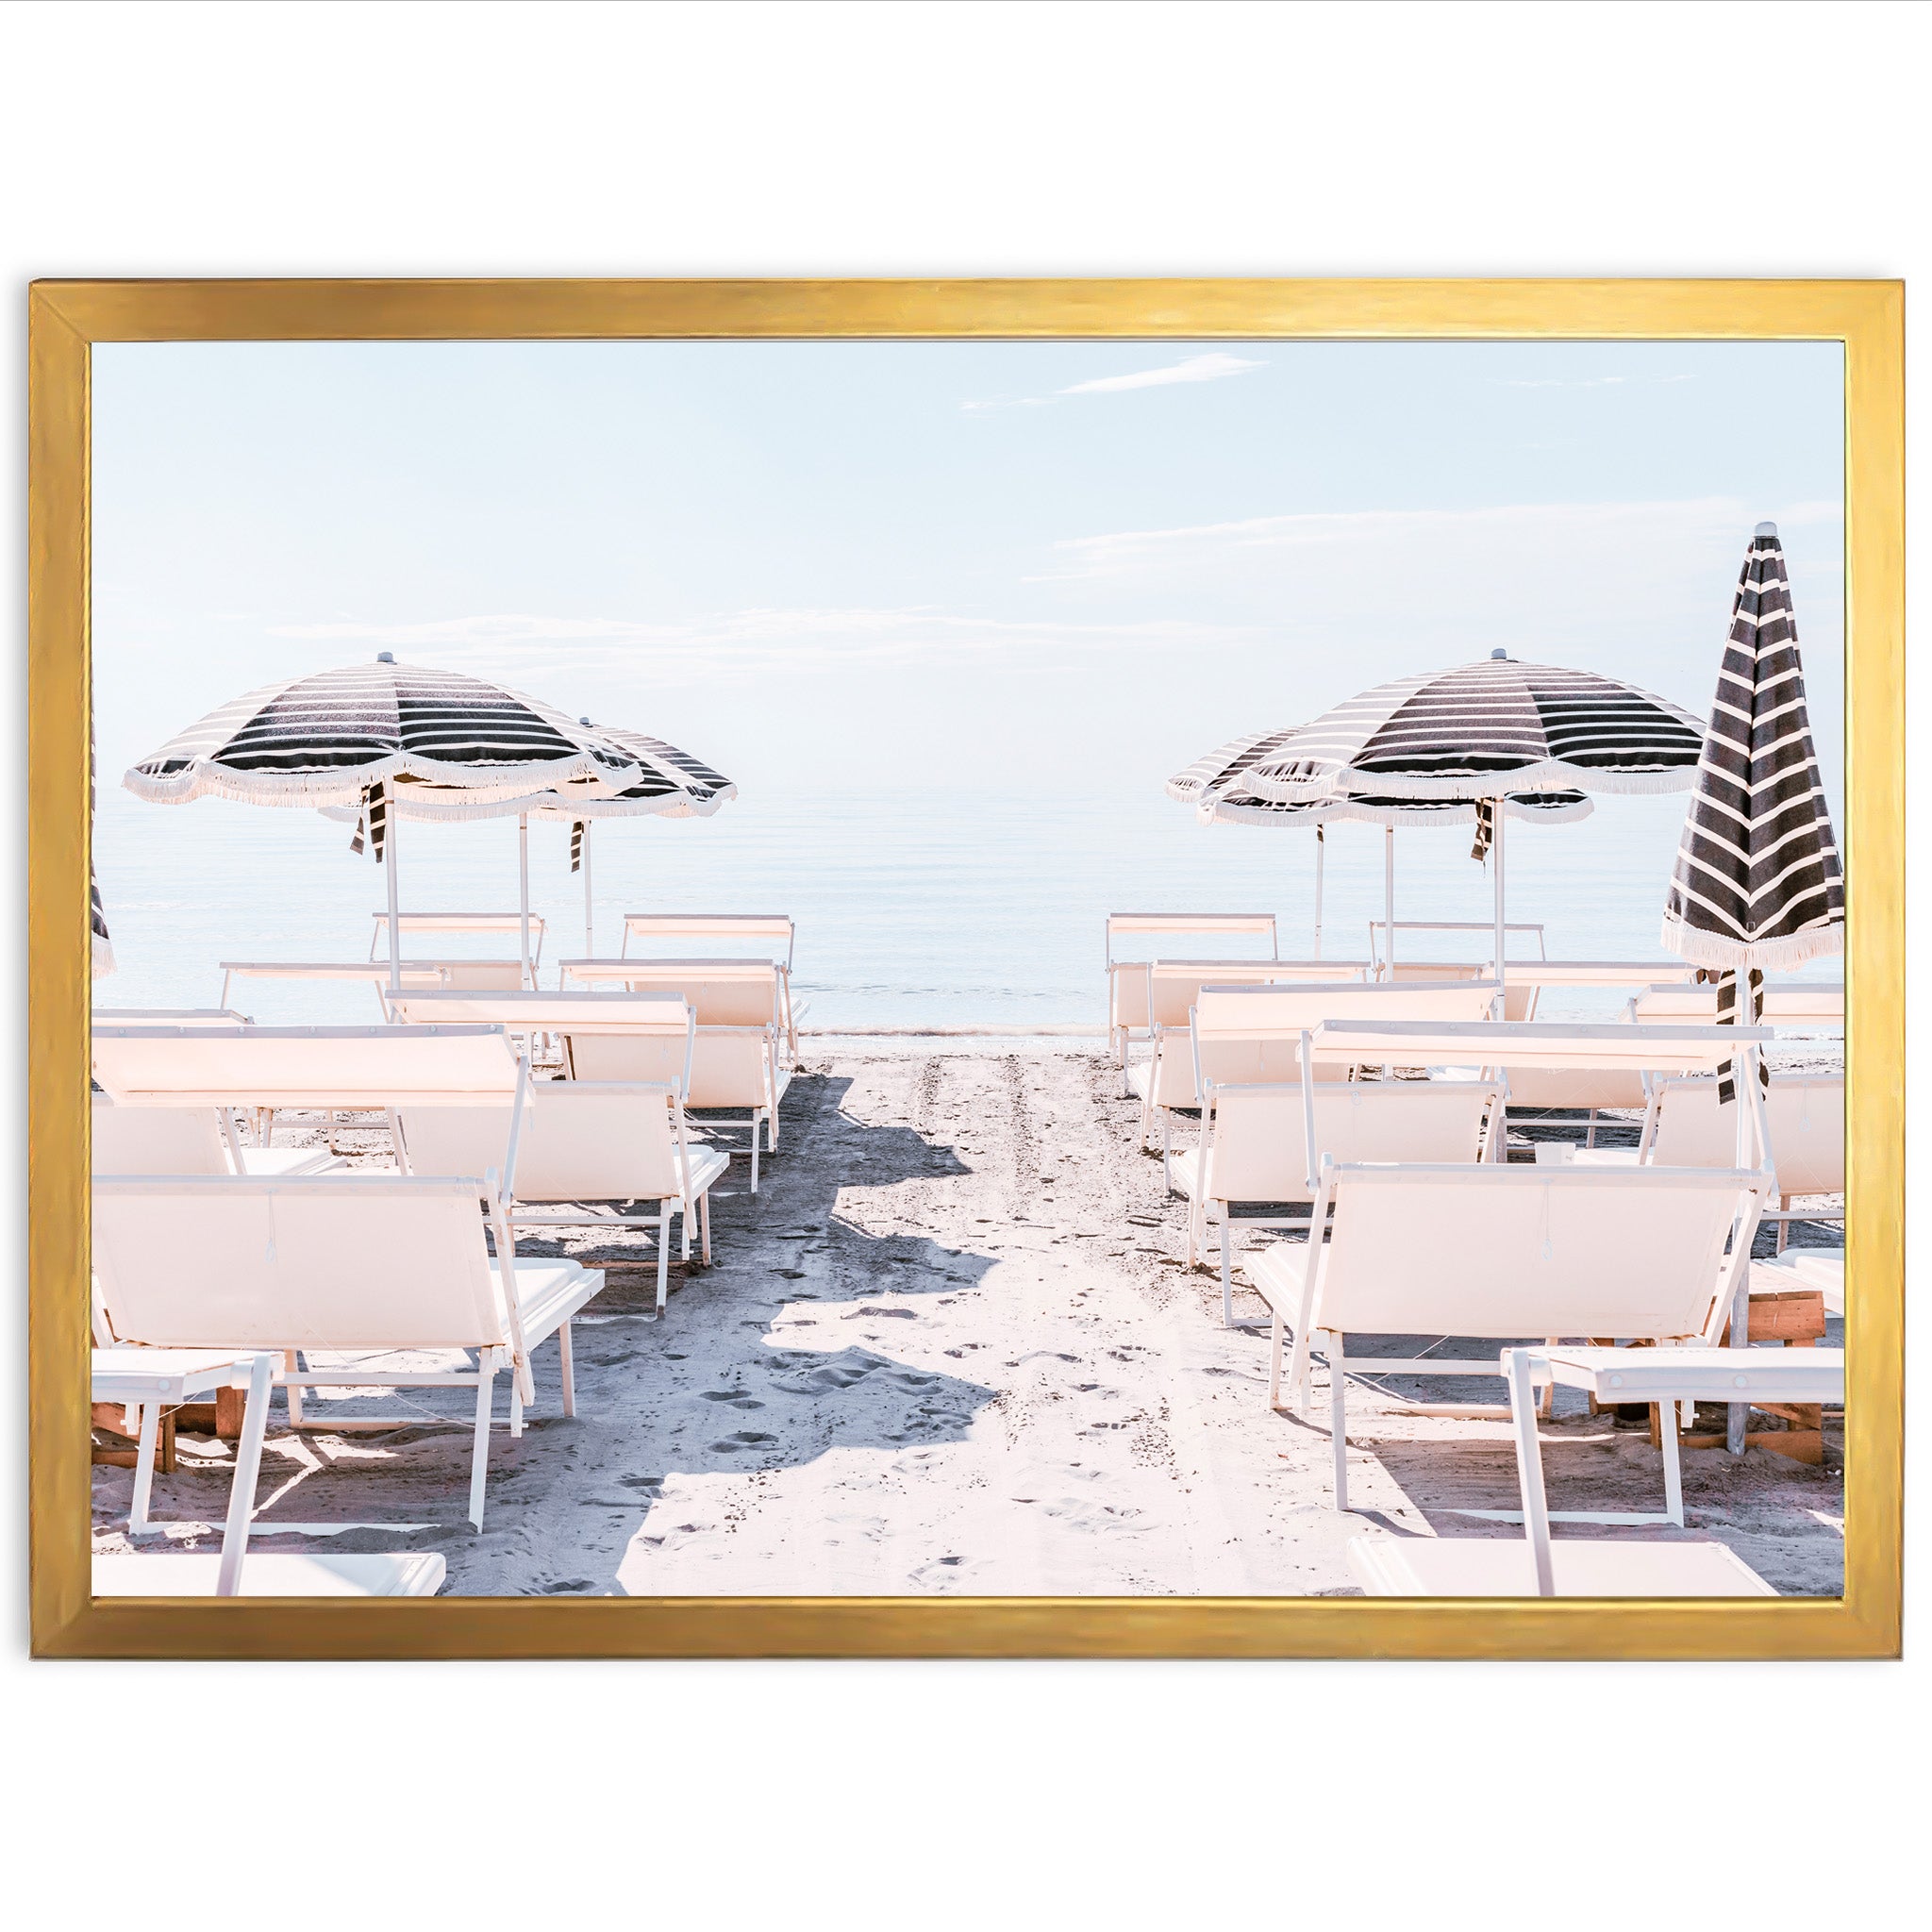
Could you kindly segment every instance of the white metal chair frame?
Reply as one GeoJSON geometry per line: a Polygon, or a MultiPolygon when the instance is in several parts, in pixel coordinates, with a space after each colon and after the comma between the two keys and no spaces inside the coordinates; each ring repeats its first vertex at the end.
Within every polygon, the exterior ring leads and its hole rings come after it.
{"type": "MultiPolygon", "coordinates": [[[[525,916],[519,912],[500,913],[397,913],[396,925],[399,936],[410,933],[518,934],[520,943],[525,916]]],[[[372,914],[374,923],[369,958],[374,961],[386,946],[390,916],[385,909],[372,914]]],[[[535,941],[529,960],[533,977],[539,968],[545,933],[545,921],[541,915],[531,914],[526,922],[535,941]]],[[[458,964],[504,964],[500,961],[454,961],[458,964]]],[[[521,959],[508,963],[521,964],[521,959]]]]}

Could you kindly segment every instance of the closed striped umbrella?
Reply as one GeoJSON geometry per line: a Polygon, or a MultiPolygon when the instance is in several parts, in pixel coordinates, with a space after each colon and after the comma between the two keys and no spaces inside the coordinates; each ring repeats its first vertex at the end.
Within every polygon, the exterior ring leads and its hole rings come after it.
{"type": "MultiPolygon", "coordinates": [[[[348,666],[261,687],[216,709],[130,769],[123,781],[138,797],[173,804],[214,794],[258,806],[355,807],[380,860],[392,858],[391,799],[421,784],[465,795],[472,805],[574,784],[605,794],[643,781],[637,760],[552,706],[467,674],[397,664],[388,652],[370,664],[348,666]]],[[[388,867],[391,990],[400,984],[400,944],[394,864],[388,867]]]]}
{"type": "MultiPolygon", "coordinates": [[[[90,855],[91,938],[91,978],[97,979],[112,974],[116,968],[101,895],[91,850],[90,855]]],[[[90,764],[90,847],[95,812],[95,777],[92,736],[91,731],[90,764]]]]}
{"type": "MultiPolygon", "coordinates": [[[[1662,943],[1718,976],[1720,1020],[1756,1024],[1762,974],[1844,950],[1843,877],[1810,728],[1789,577],[1774,524],[1757,525],[1743,562],[1694,791],[1688,809],[1663,923],[1662,943]]],[[[1731,1090],[1725,1077],[1720,1094],[1728,1101],[1731,1090]]]]}
{"type": "MultiPolygon", "coordinates": [[[[1493,836],[1493,802],[1441,797],[1404,797],[1337,791],[1294,800],[1262,797],[1246,787],[1245,774],[1295,736],[1299,726],[1241,737],[1205,755],[1167,782],[1168,796],[1195,807],[1200,823],[1314,826],[1316,839],[1315,957],[1321,958],[1326,824],[1337,822],[1358,822],[1385,826],[1385,917],[1390,957],[1393,957],[1393,832],[1397,827],[1474,823],[1477,832],[1472,858],[1485,858],[1493,836]]],[[[1508,794],[1503,805],[1507,816],[1548,823],[1571,823],[1590,816],[1593,806],[1579,791],[1508,794]]]]}

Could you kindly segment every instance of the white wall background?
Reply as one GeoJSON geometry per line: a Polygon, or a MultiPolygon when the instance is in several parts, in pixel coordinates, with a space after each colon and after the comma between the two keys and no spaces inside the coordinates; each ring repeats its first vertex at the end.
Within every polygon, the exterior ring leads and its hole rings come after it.
{"type": "MultiPolygon", "coordinates": [[[[45,275],[1620,274],[1931,275],[1921,93],[1927,14],[1906,7],[1186,6],[14,6],[0,15],[0,165],[9,366],[24,371],[25,280],[45,275]]],[[[512,1919],[974,1924],[1211,1923],[1244,1910],[1351,1924],[1492,1923],[1508,1895],[1558,1923],[1585,1910],[1570,1876],[1616,1869],[1641,1889],[1625,1906],[1697,1925],[1769,1905],[1796,1920],[1870,1902],[1913,1867],[1924,1832],[1910,1804],[1924,1667],[1881,1668],[718,1666],[165,1667],[25,1664],[22,1431],[0,1536],[11,1568],[8,1894],[58,1924],[167,1886],[208,1907],[216,1871],[233,1869],[279,1925],[512,1919]],[[136,1690],[161,1709],[224,1712],[225,1745],[179,1759],[114,1714],[136,1690]],[[1735,1712],[1755,1696],[1798,1699],[1803,1716],[1736,1735],[1735,1712]],[[380,1742],[384,1766],[341,1771],[349,1737],[380,1742]],[[477,1836],[493,1806],[548,1826],[477,1836]]],[[[25,602],[19,541],[4,552],[17,665],[25,602]]],[[[22,1324],[7,1326],[7,1390],[20,1417],[22,1324]]],[[[12,448],[25,442],[20,374],[6,394],[12,448]]],[[[14,1112],[8,1171],[25,1176],[24,1120],[14,1112]]],[[[16,530],[25,523],[19,461],[4,480],[16,530]]]]}

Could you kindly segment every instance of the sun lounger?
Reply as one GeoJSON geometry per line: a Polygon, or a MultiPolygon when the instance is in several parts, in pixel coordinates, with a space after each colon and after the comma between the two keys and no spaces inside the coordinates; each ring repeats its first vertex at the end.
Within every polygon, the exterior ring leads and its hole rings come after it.
{"type": "MultiPolygon", "coordinates": [[[[221,961],[224,979],[221,998],[225,1008],[233,983],[237,978],[329,983],[366,983],[374,989],[383,1017],[390,1015],[390,966],[386,960],[362,962],[221,961]]],[[[414,959],[402,961],[398,983],[406,991],[422,991],[458,984],[521,986],[523,971],[518,961],[414,959]]]]}
{"type": "Polygon", "coordinates": [[[1844,1255],[1843,1249],[1789,1248],[1773,1260],[1754,1261],[1751,1268],[1752,1293],[1778,1294],[1807,1289],[1820,1294],[1827,1312],[1841,1317],[1846,1313],[1844,1255]]]}
{"type": "MultiPolygon", "coordinates": [[[[795,1061],[798,1052],[798,1023],[806,1009],[794,1003],[791,985],[795,953],[795,924],[788,915],[673,913],[626,914],[620,954],[625,959],[636,958],[632,944],[648,945],[656,941],[716,940],[758,948],[758,960],[741,958],[724,963],[770,963],[777,977],[777,1022],[784,1036],[785,1052],[795,1061]]],[[[701,1014],[699,1024],[739,1024],[735,1022],[709,1022],[701,1014]]]]}
{"type": "Polygon", "coordinates": [[[1245,1272],[1273,1312],[1270,1403],[1279,1407],[1287,1334],[1293,1328],[1293,1357],[1285,1379],[1295,1399],[1305,1401],[1311,1349],[1320,1346],[1327,1357],[1336,1508],[1347,1508],[1345,1388],[1350,1372],[1407,1375],[1500,1375],[1497,1360],[1347,1356],[1348,1334],[1494,1338],[1609,1336],[1663,1342],[1711,1341],[1722,1330],[1744,1280],[1750,1241],[1769,1187],[1769,1171],[1463,1166],[1324,1166],[1313,1211],[1315,1226],[1333,1217],[1327,1242],[1274,1246],[1249,1259],[1245,1272]]]}
{"type": "MultiPolygon", "coordinates": [[[[1469,922],[1397,921],[1393,923],[1392,935],[1431,933],[1480,935],[1493,941],[1495,927],[1493,921],[1469,922]]],[[[1389,922],[1373,919],[1369,923],[1370,954],[1378,974],[1386,974],[1392,955],[1400,955],[1407,950],[1398,940],[1391,941],[1389,922]]],[[[1545,955],[1544,927],[1541,923],[1510,923],[1505,924],[1506,948],[1508,935],[1534,935],[1540,958],[1545,955]]],[[[1514,972],[1513,960],[1508,969],[1514,972]]]]}
{"type": "Polygon", "coordinates": [[[150,1026],[226,1028],[252,1024],[248,1016],[229,1008],[125,1009],[98,1008],[92,1009],[91,1023],[93,1026],[125,1027],[150,1026]]]}
{"type": "MultiPolygon", "coordinates": [[[[1215,985],[1200,987],[1185,1031],[1163,1025],[1157,1030],[1154,1058],[1128,1068],[1129,1091],[1141,1098],[1141,1145],[1146,1145],[1158,1121],[1166,1176],[1172,1192],[1171,1155],[1173,1113],[1199,1108],[1201,1079],[1228,1084],[1262,1084],[1298,1080],[1301,1035],[1326,1018],[1374,1014],[1421,1019],[1473,1020],[1487,1011],[1495,988],[1481,981],[1415,986],[1352,984],[1215,985]]],[[[1350,1068],[1337,1064],[1318,1070],[1317,1078],[1348,1078],[1350,1068]]]]}
{"type": "MultiPolygon", "coordinates": [[[[1269,960],[1279,959],[1276,915],[1269,913],[1120,913],[1107,916],[1106,960],[1108,982],[1109,1034],[1119,1065],[1126,1067],[1130,1041],[1147,1038],[1150,1023],[1145,1009],[1146,988],[1140,976],[1149,961],[1115,958],[1117,939],[1169,939],[1220,935],[1253,935],[1266,938],[1269,960]]],[[[1240,978],[1246,966],[1222,959],[1220,977],[1240,978]]],[[[1341,976],[1360,976],[1362,962],[1343,962],[1349,970],[1341,976]]],[[[1313,980],[1329,975],[1318,969],[1305,975],[1313,980]]]]}
{"type": "MultiPolygon", "coordinates": [[[[1320,1187],[1316,1177],[1324,1156],[1338,1163],[1479,1161],[1485,1158],[1484,1129],[1500,1130],[1499,1085],[1493,1081],[1359,1081],[1243,1085],[1204,1081],[1203,1134],[1199,1145],[1172,1155],[1171,1171],[1175,1187],[1190,1202],[1188,1260],[1191,1266],[1206,1242],[1209,1221],[1218,1221],[1224,1324],[1233,1327],[1232,1239],[1235,1208],[1311,1204],[1320,1187]]],[[[1240,1224],[1251,1228],[1312,1225],[1305,1214],[1246,1214],[1240,1224]]]]}
{"type": "MultiPolygon", "coordinates": [[[[398,935],[406,941],[413,935],[458,934],[500,937],[521,949],[525,917],[520,911],[487,913],[439,912],[433,913],[398,913],[396,921],[398,935]]],[[[370,960],[387,957],[390,915],[385,909],[374,913],[370,960]]],[[[540,964],[546,925],[541,916],[531,913],[526,921],[531,939],[531,965],[533,973],[540,964]]],[[[521,974],[521,960],[508,961],[521,974]]],[[[521,977],[510,984],[521,985],[521,977]]]]}
{"type": "MultiPolygon", "coordinates": [[[[696,1037],[686,1094],[686,1106],[714,1116],[702,1124],[708,1129],[741,1127],[747,1129],[756,1192],[761,1130],[767,1154],[779,1145],[780,1105],[793,1076],[787,1049],[789,997],[779,970],[769,962],[720,960],[563,961],[564,983],[622,983],[628,991],[615,999],[655,991],[686,999],[694,1013],[696,1037]]],[[[646,1069],[635,1044],[613,1037],[572,1041],[573,1076],[605,1081],[661,1078],[646,1069]]]]}
{"type": "MultiPolygon", "coordinates": [[[[1842,1031],[1844,1021],[1844,990],[1842,982],[1792,980],[1765,982],[1762,988],[1759,1025],[1828,1032],[1842,1031]]],[[[1631,1001],[1630,1016],[1642,1024],[1715,1023],[1718,1008],[1718,989],[1714,984],[1651,985],[1631,1001]]]]}
{"type": "Polygon", "coordinates": [[[241,1144],[229,1110],[210,1108],[117,1107],[108,1094],[92,1095],[92,1174],[297,1174],[331,1171],[342,1163],[325,1148],[278,1148],[241,1144]]]}
{"type": "Polygon", "coordinates": [[[274,1351],[291,1363],[279,1378],[291,1392],[291,1424],[300,1423],[295,1391],[317,1387],[467,1388],[476,1391],[468,1515],[481,1527],[494,1377],[511,1371],[510,1430],[520,1435],[533,1352],[555,1334],[560,1345],[564,1414],[575,1413],[569,1324],[603,1286],[603,1274],[564,1259],[516,1259],[490,1177],[343,1174],[279,1179],[178,1176],[99,1178],[93,1186],[93,1257],[107,1322],[116,1342],[140,1346],[274,1351]],[[378,1359],[387,1353],[474,1351],[475,1369],[397,1370],[378,1359]],[[341,1368],[298,1370],[299,1352],[344,1352],[364,1357],[341,1368]],[[493,1258],[485,1236],[491,1222],[498,1232],[493,1258]]]}
{"type": "MultiPolygon", "coordinates": [[[[721,1150],[691,1146],[674,1085],[537,1080],[529,1085],[511,1178],[505,1183],[505,1208],[513,1231],[562,1226],[617,1227],[640,1224],[621,1216],[529,1212],[534,1208],[655,1200],[658,1247],[657,1310],[666,1305],[672,1219],[682,1216],[684,1259],[690,1260],[691,1224],[699,1223],[704,1264],[711,1263],[709,1189],[727,1172],[728,1158],[721,1150]]],[[[402,1153],[409,1170],[441,1174],[475,1173],[500,1160],[508,1139],[511,1101],[491,1107],[410,1108],[399,1111],[402,1153]]]]}

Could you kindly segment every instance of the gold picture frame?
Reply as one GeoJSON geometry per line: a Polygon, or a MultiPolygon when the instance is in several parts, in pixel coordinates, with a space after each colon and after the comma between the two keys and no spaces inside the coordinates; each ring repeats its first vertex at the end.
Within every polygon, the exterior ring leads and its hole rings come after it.
{"type": "Polygon", "coordinates": [[[875,1656],[1016,1657],[1840,1657],[1895,1656],[1900,1642],[1903,1443],[1904,970],[1904,286],[1882,281],[1193,280],[41,281],[29,290],[30,419],[29,792],[31,1629],[39,1656],[353,1657],[875,1656]],[[1665,1601],[1109,1598],[446,1598],[425,1600],[94,1600],[90,1594],[87,1353],[91,346],[99,341],[728,338],[1055,338],[1834,340],[1843,344],[1845,379],[1847,1028],[1849,1158],[1844,1595],[1836,1599],[1665,1601]]]}

